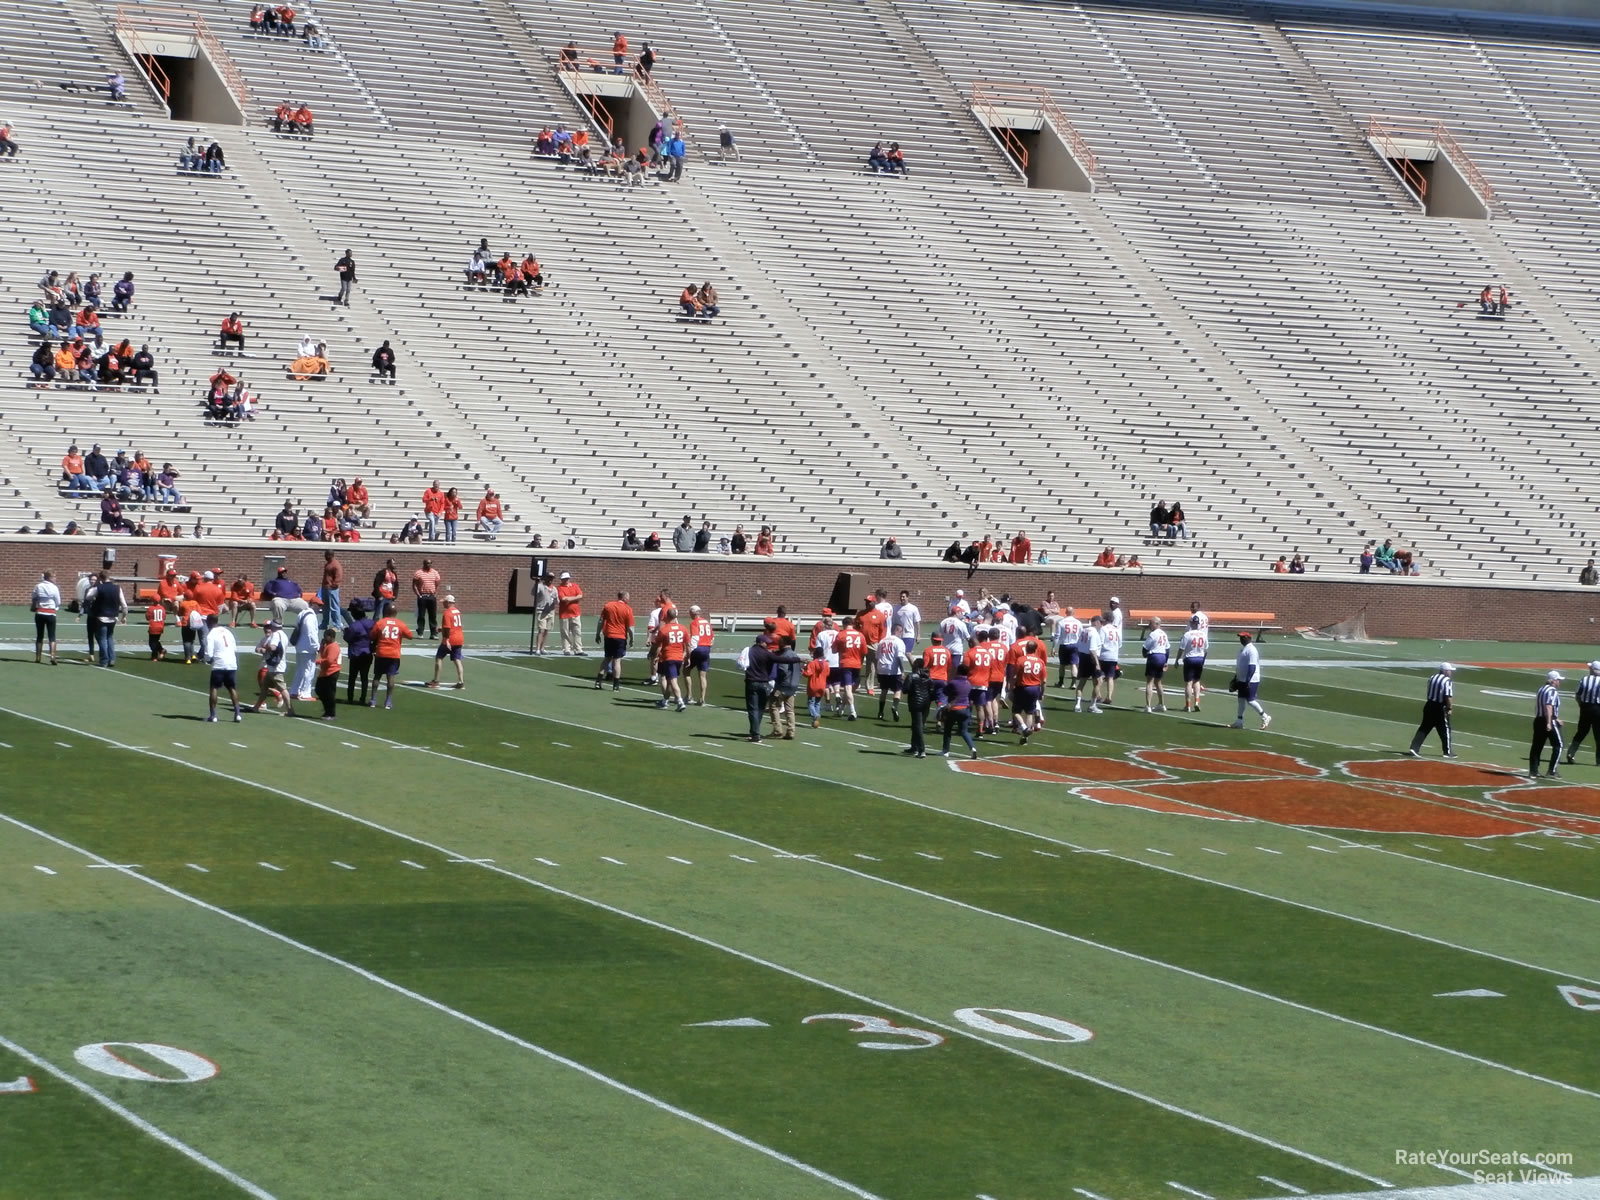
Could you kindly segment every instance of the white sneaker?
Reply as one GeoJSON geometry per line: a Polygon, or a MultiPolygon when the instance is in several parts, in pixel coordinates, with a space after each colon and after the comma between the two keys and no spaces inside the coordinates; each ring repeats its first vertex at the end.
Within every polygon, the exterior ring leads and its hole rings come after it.
{"type": "Polygon", "coordinates": [[[1264,731],[1270,727],[1272,720],[1271,716],[1264,713],[1262,717],[1261,729],[1264,731]]]}
{"type": "Polygon", "coordinates": [[[1081,699],[1076,701],[1073,709],[1074,713],[1081,713],[1082,711],[1081,699]]]}
{"type": "Polygon", "coordinates": [[[1241,729],[1245,726],[1242,718],[1231,723],[1230,728],[1241,729]]]}
{"type": "Polygon", "coordinates": [[[1092,714],[1098,715],[1102,713],[1102,709],[1097,705],[1091,705],[1088,711],[1092,714]]]}
{"type": "Polygon", "coordinates": [[[1420,758],[1422,757],[1418,750],[1409,747],[1405,752],[1407,755],[1413,758],[1420,758]]]}
{"type": "Polygon", "coordinates": [[[1164,705],[1160,705],[1157,709],[1158,712],[1164,713],[1167,711],[1167,707],[1164,705]]]}
{"type": "Polygon", "coordinates": [[[1146,706],[1143,711],[1147,713],[1147,714],[1152,713],[1155,711],[1152,707],[1146,706]]]}

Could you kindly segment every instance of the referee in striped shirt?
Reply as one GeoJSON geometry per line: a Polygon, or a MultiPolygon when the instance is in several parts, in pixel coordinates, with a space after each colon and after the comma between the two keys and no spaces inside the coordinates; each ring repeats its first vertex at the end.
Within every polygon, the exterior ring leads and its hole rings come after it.
{"type": "Polygon", "coordinates": [[[1595,732],[1596,746],[1596,764],[1600,767],[1600,659],[1588,663],[1589,674],[1578,682],[1575,697],[1580,713],[1579,726],[1574,739],[1567,749],[1566,762],[1573,765],[1580,744],[1591,731],[1595,732]]]}
{"type": "MultiPolygon", "coordinates": [[[[1454,758],[1451,735],[1450,718],[1453,702],[1453,664],[1445,662],[1440,664],[1437,672],[1429,679],[1422,720],[1407,752],[1412,757],[1421,758],[1420,749],[1430,733],[1437,731],[1440,737],[1444,758],[1454,758]]],[[[1597,735],[1597,746],[1600,746],[1600,735],[1597,735]]]]}
{"type": "Polygon", "coordinates": [[[1546,745],[1550,745],[1549,777],[1558,777],[1557,765],[1563,746],[1560,717],[1561,695],[1557,686],[1564,678],[1559,672],[1552,670],[1547,674],[1546,683],[1537,692],[1533,722],[1529,772],[1530,778],[1538,779],[1541,753],[1546,745]]]}

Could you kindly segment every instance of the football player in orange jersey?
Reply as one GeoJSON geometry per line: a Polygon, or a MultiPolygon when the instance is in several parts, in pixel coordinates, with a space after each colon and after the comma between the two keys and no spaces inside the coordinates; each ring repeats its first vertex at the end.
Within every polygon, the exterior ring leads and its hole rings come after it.
{"type": "Polygon", "coordinates": [[[464,690],[464,619],[453,595],[445,595],[445,609],[441,617],[442,637],[436,653],[432,680],[426,685],[430,688],[438,688],[441,665],[447,657],[453,661],[456,674],[455,690],[464,690]]]}
{"type": "Polygon", "coordinates": [[[714,629],[711,621],[701,611],[699,605],[690,605],[691,619],[689,625],[689,653],[687,661],[689,680],[686,690],[686,699],[694,693],[698,682],[698,699],[693,702],[702,707],[706,704],[710,658],[714,637],[714,629]]]}
{"type": "Polygon", "coordinates": [[[160,661],[166,658],[166,654],[162,641],[166,620],[166,608],[159,595],[149,602],[146,611],[148,638],[152,661],[160,661]]]}
{"type": "Polygon", "coordinates": [[[669,607],[663,609],[655,637],[656,660],[662,694],[656,706],[663,709],[673,702],[678,712],[685,711],[686,704],[680,689],[679,680],[688,650],[689,630],[677,621],[676,609],[669,607]]]}
{"type": "MultiPolygon", "coordinates": [[[[396,617],[394,602],[385,602],[382,616],[374,624],[372,639],[375,651],[374,667],[377,679],[384,683],[386,691],[384,708],[389,711],[393,706],[394,681],[399,672],[403,640],[413,639],[415,635],[404,622],[396,617]]],[[[367,706],[376,707],[378,690],[375,683],[367,706]]]]}
{"type": "Polygon", "coordinates": [[[851,722],[857,719],[855,707],[855,692],[867,646],[866,638],[860,629],[855,618],[846,618],[836,641],[840,670],[840,691],[847,718],[851,722]]]}
{"type": "Polygon", "coordinates": [[[1042,647],[1036,639],[1030,637],[1019,643],[1027,649],[1017,666],[1012,696],[1013,720],[1020,735],[1022,744],[1026,744],[1031,734],[1043,727],[1042,696],[1049,669],[1042,647]]]}

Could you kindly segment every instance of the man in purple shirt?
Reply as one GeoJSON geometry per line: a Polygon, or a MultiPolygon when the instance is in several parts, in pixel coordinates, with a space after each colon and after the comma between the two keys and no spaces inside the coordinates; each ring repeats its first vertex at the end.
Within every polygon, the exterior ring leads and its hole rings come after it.
{"type": "Polygon", "coordinates": [[[344,635],[347,644],[349,660],[349,669],[347,673],[347,704],[366,703],[373,656],[373,649],[371,640],[374,618],[368,615],[364,601],[357,598],[350,606],[351,621],[345,626],[344,635]],[[358,680],[361,688],[359,701],[356,694],[358,680]]]}
{"type": "Polygon", "coordinates": [[[288,601],[301,599],[303,594],[300,586],[288,577],[286,564],[277,567],[275,578],[267,582],[262,589],[262,597],[271,605],[275,617],[281,621],[288,601]]]}

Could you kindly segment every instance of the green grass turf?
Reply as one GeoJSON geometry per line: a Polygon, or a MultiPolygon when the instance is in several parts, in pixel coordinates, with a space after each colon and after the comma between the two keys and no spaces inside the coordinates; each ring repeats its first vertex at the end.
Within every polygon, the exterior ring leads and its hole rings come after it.
{"type": "MultiPolygon", "coordinates": [[[[1085,1047],[1020,1047],[1400,1182],[1447,1182],[1447,1177],[1392,1166],[1392,1151],[1413,1139],[1519,1137],[1593,1156],[1592,1099],[1282,1004],[1283,999],[1593,1089],[1592,1017],[1564,1004],[1553,989],[1594,945],[1590,902],[1565,895],[1591,849],[1465,851],[1428,837],[1451,858],[1362,833],[1307,849],[1319,834],[1262,825],[1203,822],[1085,804],[1053,785],[965,778],[894,754],[902,729],[865,721],[773,749],[743,746],[736,712],[669,714],[568,681],[578,664],[473,664],[466,696],[403,694],[396,714],[346,711],[339,728],[258,718],[241,727],[196,725],[196,702],[167,686],[71,668],[26,675],[32,713],[280,788],[547,878],[558,860],[561,885],[905,1006],[946,1026],[956,1004],[1003,1004],[1084,1020],[1099,1036],[1085,1047]],[[856,870],[846,875],[540,780],[564,782],[856,870]],[[1495,1001],[1439,1001],[1432,993],[1472,986],[1507,992],[1495,1001]],[[1396,927],[1389,930],[1284,903],[1285,898],[1396,927]],[[370,733],[429,751],[386,750],[370,733]]],[[[83,779],[68,795],[25,791],[0,809],[153,875],[594,1066],[886,1195],[1052,1195],[1061,1179],[1111,1197],[1167,1194],[1173,1178],[1220,1197],[1262,1194],[1261,1174],[1326,1191],[1359,1181],[959,1036],[935,1051],[861,1052],[841,1025],[800,1026],[807,1012],[884,1012],[757,964],[483,871],[273,794],[119,752],[9,718],[0,723],[14,769],[83,779]],[[684,1021],[759,1015],[770,1029],[682,1029],[684,1021]],[[109,795],[93,784],[109,770],[132,785],[109,795]]],[[[1280,668],[1272,684],[1305,693],[1330,676],[1369,700],[1352,712],[1308,698],[1274,706],[1280,721],[1262,743],[1328,765],[1381,735],[1402,745],[1415,718],[1417,672],[1280,668]]],[[[1217,744],[1234,734],[1203,723],[1115,712],[1085,731],[1058,714],[1031,751],[1120,754],[1126,745],[1217,744]]],[[[1517,750],[1489,744],[1494,731],[1526,725],[1514,702],[1488,697],[1481,757],[1514,763],[1517,750]]],[[[192,689],[199,669],[126,667],[192,689]]]]}

